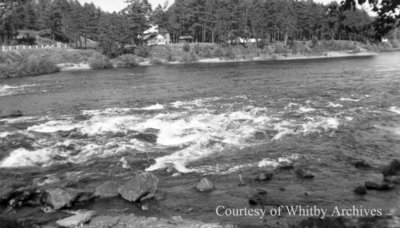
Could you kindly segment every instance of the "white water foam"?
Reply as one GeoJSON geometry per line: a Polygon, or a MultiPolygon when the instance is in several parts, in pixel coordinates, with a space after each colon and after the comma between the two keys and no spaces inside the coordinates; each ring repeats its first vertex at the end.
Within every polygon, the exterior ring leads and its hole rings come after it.
{"type": "Polygon", "coordinates": [[[342,98],[344,97],[340,98],[341,101],[347,101],[354,102],[358,102],[362,99],[345,98],[342,98]]]}
{"type": "Polygon", "coordinates": [[[340,104],[336,104],[332,102],[328,102],[330,103],[326,106],[328,107],[337,108],[341,108],[344,106],[340,104]]]}
{"type": "Polygon", "coordinates": [[[28,85],[28,84],[26,85],[15,86],[5,85],[0,85],[0,96],[7,96],[19,93],[24,90],[24,88],[36,86],[34,84],[28,85]]]}
{"type": "Polygon", "coordinates": [[[160,110],[164,109],[164,106],[157,103],[157,104],[142,108],[144,110],[160,110]]]}
{"type": "Polygon", "coordinates": [[[393,106],[389,108],[389,111],[393,112],[397,114],[400,114],[400,108],[393,106]]]}
{"type": "MultiPolygon", "coordinates": [[[[249,105],[253,103],[245,97],[238,98],[215,98],[199,99],[191,101],[181,101],[163,105],[159,104],[148,107],[144,110],[160,110],[156,112],[131,112],[142,108],[116,108],[101,110],[89,110],[81,112],[89,117],[84,120],[65,117],[48,118],[45,122],[29,127],[27,131],[33,134],[37,132],[54,134],[59,131],[74,131],[79,132],[83,135],[83,139],[78,139],[79,151],[71,149],[60,149],[60,143],[63,139],[49,140],[43,139],[36,141],[42,148],[31,152],[24,149],[14,151],[1,163],[0,167],[43,165],[50,165],[57,156],[58,161],[63,160],[78,163],[86,161],[92,158],[110,156],[122,153],[134,153],[138,151],[149,153],[156,152],[175,151],[165,156],[156,158],[156,163],[146,170],[154,170],[168,167],[172,164],[180,172],[200,171],[199,170],[186,168],[189,163],[220,153],[228,153],[234,149],[239,149],[268,142],[272,140],[282,140],[285,136],[294,135],[305,135],[315,132],[319,133],[336,130],[343,118],[333,117],[317,112],[304,112],[304,118],[291,118],[284,117],[285,112],[249,105]],[[138,133],[148,134],[148,129],[154,136],[155,142],[139,140],[131,136],[138,133]],[[116,137],[107,133],[123,133],[116,137]],[[171,107],[179,107],[179,110],[170,110],[171,107]],[[277,132],[273,135],[263,133],[267,132],[277,132]],[[262,137],[255,137],[257,134],[262,137]]],[[[293,109],[300,109],[301,105],[288,105],[293,109]]]]}

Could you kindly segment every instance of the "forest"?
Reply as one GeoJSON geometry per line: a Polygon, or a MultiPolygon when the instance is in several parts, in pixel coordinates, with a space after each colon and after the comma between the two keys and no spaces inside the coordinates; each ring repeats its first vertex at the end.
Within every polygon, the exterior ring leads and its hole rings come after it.
{"type": "Polygon", "coordinates": [[[86,47],[85,41],[89,39],[100,42],[103,48],[113,48],[112,46],[123,46],[129,44],[141,45],[144,32],[154,24],[170,33],[173,42],[179,42],[179,36],[192,36],[193,42],[230,43],[240,38],[244,40],[254,38],[261,43],[271,43],[279,41],[299,40],[324,39],[353,40],[363,42],[374,39],[376,35],[374,24],[375,19],[363,10],[353,7],[345,7],[335,2],[325,5],[316,3],[311,0],[304,1],[298,0],[177,0],[169,8],[159,5],[153,10],[147,0],[126,0],[127,7],[119,12],[108,13],[92,4],[82,4],[76,0],[3,0],[0,6],[0,43],[7,44],[17,43],[18,31],[23,30],[41,31],[44,36],[57,41],[73,43],[80,48],[86,47]]]}

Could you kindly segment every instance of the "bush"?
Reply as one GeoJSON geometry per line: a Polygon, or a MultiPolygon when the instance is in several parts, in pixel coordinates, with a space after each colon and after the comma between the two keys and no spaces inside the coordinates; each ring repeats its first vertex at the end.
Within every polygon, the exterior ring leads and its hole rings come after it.
{"type": "Polygon", "coordinates": [[[235,53],[234,53],[232,48],[230,47],[228,48],[227,49],[225,55],[226,58],[232,60],[236,58],[236,57],[235,53]]]}
{"type": "Polygon", "coordinates": [[[156,58],[154,58],[150,60],[150,63],[154,65],[161,65],[163,63],[162,59],[156,58]]]}
{"type": "Polygon", "coordinates": [[[200,53],[202,49],[200,44],[198,43],[197,42],[194,46],[194,50],[196,54],[199,54],[200,53]]]}
{"type": "Polygon", "coordinates": [[[139,56],[144,58],[149,57],[150,53],[150,48],[147,46],[141,46],[136,48],[134,54],[135,52],[135,55],[139,56]]]}
{"type": "Polygon", "coordinates": [[[216,57],[220,58],[220,57],[224,56],[224,54],[221,48],[219,47],[214,51],[213,56],[216,57]]]}
{"type": "Polygon", "coordinates": [[[187,43],[185,43],[182,48],[183,48],[183,51],[188,52],[190,51],[190,45],[187,43]]]}
{"type": "Polygon", "coordinates": [[[113,65],[109,58],[105,56],[98,53],[89,59],[89,66],[93,69],[106,69],[113,68],[113,65]]]}
{"type": "Polygon", "coordinates": [[[182,60],[181,58],[181,62],[188,63],[192,62],[196,62],[198,59],[198,57],[194,51],[189,52],[191,53],[186,53],[184,54],[182,60]]]}
{"type": "Polygon", "coordinates": [[[0,55],[0,77],[8,78],[12,77],[29,76],[45,74],[54,73],[60,71],[56,64],[52,59],[45,55],[39,55],[38,53],[24,52],[25,53],[17,52],[2,52],[0,55]]]}
{"type": "Polygon", "coordinates": [[[53,61],[43,56],[38,57],[37,55],[29,55],[22,63],[20,66],[22,76],[33,75],[37,75],[54,73],[59,71],[59,69],[53,61]]]}
{"type": "Polygon", "coordinates": [[[201,52],[200,51],[199,56],[203,57],[204,58],[208,58],[212,57],[212,55],[211,48],[207,46],[205,46],[201,52]]]}
{"type": "Polygon", "coordinates": [[[116,62],[117,67],[122,68],[132,68],[137,66],[138,64],[137,56],[130,54],[125,54],[120,56],[115,60],[116,62]]]}

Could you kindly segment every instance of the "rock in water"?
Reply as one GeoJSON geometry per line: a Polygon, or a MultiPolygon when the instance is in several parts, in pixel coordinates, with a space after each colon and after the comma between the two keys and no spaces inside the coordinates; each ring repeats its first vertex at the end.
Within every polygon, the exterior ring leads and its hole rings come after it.
{"type": "Polygon", "coordinates": [[[65,218],[61,220],[56,221],[57,225],[61,227],[79,227],[83,224],[88,222],[92,219],[95,214],[95,212],[94,211],[90,211],[80,210],[72,213],[75,214],[75,215],[65,218]]]}
{"type": "Polygon", "coordinates": [[[266,172],[262,172],[256,175],[255,180],[260,181],[266,181],[271,180],[273,176],[273,172],[267,171],[266,172]]]}
{"type": "Polygon", "coordinates": [[[400,176],[386,176],[385,178],[384,176],[384,181],[388,183],[396,184],[400,184],[400,176]]]}
{"type": "Polygon", "coordinates": [[[120,195],[126,200],[133,202],[140,200],[141,201],[151,198],[155,195],[158,186],[159,180],[154,174],[147,172],[143,172],[128,180],[119,191],[120,195]]]}
{"type": "Polygon", "coordinates": [[[392,161],[389,166],[385,167],[383,171],[384,176],[391,176],[400,175],[400,160],[396,159],[392,161]]]}
{"type": "Polygon", "coordinates": [[[95,196],[102,197],[100,198],[114,197],[118,196],[118,186],[116,182],[114,181],[107,181],[95,188],[95,196]]]}
{"type": "Polygon", "coordinates": [[[207,178],[203,178],[196,186],[196,189],[201,192],[212,191],[214,189],[214,185],[212,181],[207,178]]]}
{"type": "Polygon", "coordinates": [[[58,210],[64,207],[69,206],[70,206],[73,201],[77,198],[78,194],[77,192],[68,191],[60,188],[56,188],[54,189],[50,189],[46,190],[44,199],[45,203],[49,204],[50,205],[56,210],[58,210]]]}
{"type": "Polygon", "coordinates": [[[365,185],[366,189],[377,190],[390,190],[394,188],[394,185],[393,184],[382,182],[384,183],[377,183],[369,181],[368,181],[364,183],[366,184],[365,185]]]}
{"type": "Polygon", "coordinates": [[[358,194],[359,195],[363,195],[367,194],[367,190],[366,190],[365,186],[359,186],[354,189],[354,193],[358,194]]]}
{"type": "Polygon", "coordinates": [[[13,111],[9,114],[7,115],[1,117],[3,118],[15,118],[22,117],[23,115],[22,111],[18,110],[15,110],[13,111]]]}
{"type": "Polygon", "coordinates": [[[315,177],[316,176],[312,173],[306,170],[302,169],[298,169],[296,172],[298,176],[304,179],[311,179],[315,177]]]}

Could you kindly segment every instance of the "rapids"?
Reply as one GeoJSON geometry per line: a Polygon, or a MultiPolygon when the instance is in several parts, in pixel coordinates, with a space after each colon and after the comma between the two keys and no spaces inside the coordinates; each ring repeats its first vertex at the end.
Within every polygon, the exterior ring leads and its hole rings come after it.
{"type": "MultiPolygon", "coordinates": [[[[214,64],[194,64],[170,66],[157,66],[98,71],[73,71],[35,77],[0,80],[0,115],[18,109],[24,113],[24,117],[0,119],[0,172],[6,182],[6,174],[15,169],[19,172],[68,165],[74,168],[74,172],[94,172],[111,160],[118,161],[122,156],[143,157],[156,161],[144,169],[159,172],[168,168],[173,168],[182,173],[221,176],[237,173],[246,168],[269,167],[273,168],[282,163],[300,162],[312,167],[319,175],[308,188],[299,183],[292,185],[291,193],[306,189],[316,196],[315,203],[328,206],[337,201],[345,204],[360,203],[359,199],[346,195],[359,180],[369,179],[373,171],[360,171],[354,168],[354,162],[360,160],[366,161],[374,167],[381,166],[400,156],[400,53],[392,52],[369,58],[214,64]],[[91,168],[84,164],[98,164],[91,168]]],[[[387,196],[376,194],[369,199],[368,206],[379,205],[389,210],[396,206],[396,201],[388,201],[387,196]]],[[[215,220],[211,212],[203,212],[195,218],[215,220]]],[[[277,188],[290,182],[286,176],[271,186],[277,188]]],[[[288,198],[295,202],[304,202],[302,197],[292,196],[288,198]]],[[[200,198],[185,202],[202,204],[200,198]]],[[[221,185],[230,189],[231,183],[222,181],[221,185]]],[[[178,206],[187,206],[182,202],[178,206]]]]}

